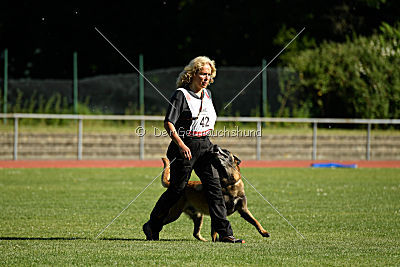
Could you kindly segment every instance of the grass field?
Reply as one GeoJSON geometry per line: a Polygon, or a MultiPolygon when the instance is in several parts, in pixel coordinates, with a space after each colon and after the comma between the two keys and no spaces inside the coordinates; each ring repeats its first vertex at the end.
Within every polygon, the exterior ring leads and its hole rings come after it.
{"type": "MultiPolygon", "coordinates": [[[[391,266],[400,264],[400,170],[395,169],[243,169],[242,173],[306,238],[302,239],[247,183],[246,188],[250,209],[272,236],[268,238],[262,238],[253,227],[236,214],[229,217],[236,236],[246,240],[246,244],[202,243],[191,236],[193,224],[186,216],[165,227],[160,236],[161,241],[145,241],[140,227],[146,221],[155,202],[163,190],[158,179],[96,240],[97,234],[161,172],[160,168],[123,168],[117,169],[0,169],[0,262],[2,266],[19,265],[157,265],[190,266],[289,265],[293,266],[324,265],[369,265],[391,266]]],[[[209,238],[210,221],[207,217],[202,233],[204,237],[209,238]]]]}

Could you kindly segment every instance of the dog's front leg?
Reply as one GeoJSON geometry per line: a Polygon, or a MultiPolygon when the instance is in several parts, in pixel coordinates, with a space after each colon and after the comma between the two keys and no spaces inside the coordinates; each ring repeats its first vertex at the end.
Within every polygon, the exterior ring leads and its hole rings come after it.
{"type": "Polygon", "coordinates": [[[270,237],[270,235],[262,226],[258,221],[251,213],[248,209],[247,206],[247,200],[245,196],[238,204],[238,211],[241,216],[242,217],[247,221],[256,227],[256,228],[260,234],[264,237],[270,237]]]}
{"type": "Polygon", "coordinates": [[[217,242],[217,233],[213,227],[211,227],[211,234],[212,242],[217,242]]]}
{"type": "Polygon", "coordinates": [[[206,242],[207,240],[206,239],[202,237],[201,233],[201,229],[203,224],[203,214],[199,213],[194,213],[191,217],[194,223],[194,227],[193,236],[197,239],[201,241],[202,241],[206,242]]]}

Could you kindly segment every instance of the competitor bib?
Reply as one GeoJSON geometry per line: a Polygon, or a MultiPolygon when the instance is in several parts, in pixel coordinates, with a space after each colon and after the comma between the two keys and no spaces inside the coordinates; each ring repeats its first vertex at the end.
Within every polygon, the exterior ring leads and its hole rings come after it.
{"type": "Polygon", "coordinates": [[[182,88],[176,89],[183,92],[188,105],[192,115],[192,122],[190,128],[186,133],[189,136],[205,136],[214,129],[216,118],[216,114],[211,98],[207,92],[207,90],[203,89],[201,100],[190,95],[186,89],[182,88]]]}

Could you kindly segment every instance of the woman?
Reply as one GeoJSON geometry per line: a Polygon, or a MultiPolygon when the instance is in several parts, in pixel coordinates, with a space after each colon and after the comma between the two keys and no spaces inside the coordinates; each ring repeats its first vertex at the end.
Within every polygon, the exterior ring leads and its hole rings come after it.
{"type": "Polygon", "coordinates": [[[193,168],[206,188],[212,227],[219,235],[219,240],[223,242],[236,243],[244,243],[243,240],[235,238],[229,222],[226,217],[226,208],[218,175],[213,175],[213,169],[211,163],[211,152],[212,144],[208,137],[208,133],[213,130],[216,119],[216,114],[213,105],[210,91],[206,89],[216,75],[215,62],[205,56],[193,58],[180,74],[177,80],[177,89],[171,97],[169,107],[163,123],[172,140],[167,151],[167,156],[171,163],[170,168],[170,186],[160,197],[151,213],[149,221],[142,226],[147,240],[158,240],[160,232],[163,226],[163,221],[168,214],[169,210],[180,198],[190,178],[193,168]]]}

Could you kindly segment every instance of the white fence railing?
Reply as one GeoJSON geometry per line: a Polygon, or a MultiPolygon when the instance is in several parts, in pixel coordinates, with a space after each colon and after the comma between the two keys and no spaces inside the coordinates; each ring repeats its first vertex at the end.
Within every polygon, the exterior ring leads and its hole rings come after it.
{"type": "MultiPolygon", "coordinates": [[[[218,117],[217,121],[224,122],[250,122],[257,123],[257,131],[262,132],[262,122],[275,122],[298,123],[308,123],[313,124],[312,160],[317,160],[317,134],[318,124],[362,124],[367,125],[366,152],[365,160],[370,160],[371,148],[371,124],[400,124],[400,119],[348,119],[326,118],[272,118],[250,117],[218,117]]],[[[82,160],[82,152],[83,124],[83,120],[125,120],[140,121],[143,128],[145,127],[145,121],[163,121],[165,117],[161,116],[120,115],[85,115],[63,114],[23,114],[21,113],[7,114],[2,113],[0,117],[5,119],[9,118],[14,120],[14,126],[13,157],[14,161],[18,159],[18,133],[19,119],[55,119],[78,120],[78,138],[77,159],[82,160]]],[[[258,161],[261,157],[261,136],[256,136],[257,140],[256,144],[256,158],[258,161]]],[[[144,136],[140,136],[139,145],[139,158],[144,160],[144,136]]]]}

